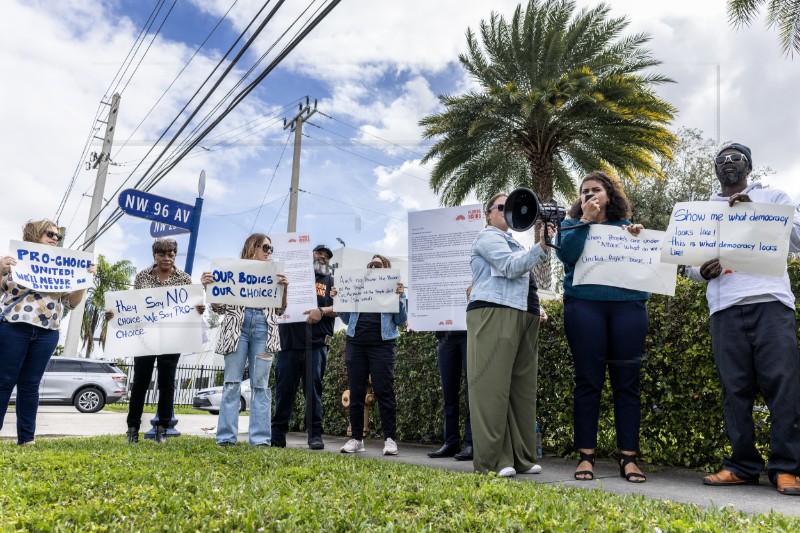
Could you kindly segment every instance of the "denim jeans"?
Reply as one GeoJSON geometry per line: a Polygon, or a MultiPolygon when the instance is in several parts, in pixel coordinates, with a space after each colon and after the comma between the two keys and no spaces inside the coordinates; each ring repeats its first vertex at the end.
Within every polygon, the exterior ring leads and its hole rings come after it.
{"type": "Polygon", "coordinates": [[[12,323],[3,320],[0,324],[0,428],[1,430],[13,388],[17,386],[16,403],[17,437],[19,444],[34,440],[35,427],[39,401],[39,387],[44,372],[58,342],[58,331],[23,323],[12,323]]]}
{"type": "Polygon", "coordinates": [[[241,383],[246,365],[248,365],[251,385],[249,428],[249,444],[254,445],[269,445],[271,441],[271,392],[268,382],[274,354],[266,352],[269,327],[261,309],[247,308],[245,314],[236,351],[225,355],[224,383],[217,428],[216,439],[217,443],[235,443],[237,439],[241,389],[241,383]]]}
{"type": "MultiPolygon", "coordinates": [[[[282,447],[286,445],[285,437],[288,429],[298,387],[302,384],[302,388],[305,394],[306,374],[306,349],[292,349],[279,351],[276,366],[276,404],[275,415],[272,421],[272,446],[282,447]]],[[[306,428],[309,442],[314,437],[322,438],[322,396],[324,372],[327,364],[327,345],[310,348],[311,353],[312,373],[312,401],[310,406],[306,404],[305,419],[311,418],[311,426],[306,428]]]]}

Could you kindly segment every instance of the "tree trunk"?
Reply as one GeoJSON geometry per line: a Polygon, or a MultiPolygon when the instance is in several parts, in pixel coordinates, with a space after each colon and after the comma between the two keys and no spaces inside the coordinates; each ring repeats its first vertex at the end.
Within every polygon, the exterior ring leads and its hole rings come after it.
{"type": "MultiPolygon", "coordinates": [[[[550,202],[553,198],[553,160],[552,155],[546,154],[538,156],[529,157],[531,173],[531,188],[537,195],[541,203],[545,203],[550,202]]],[[[551,258],[552,254],[548,252],[548,256],[533,268],[533,273],[538,289],[552,290],[553,284],[553,279],[551,265],[551,258]]],[[[538,242],[542,224],[538,219],[535,227],[537,244],[538,242]]]]}

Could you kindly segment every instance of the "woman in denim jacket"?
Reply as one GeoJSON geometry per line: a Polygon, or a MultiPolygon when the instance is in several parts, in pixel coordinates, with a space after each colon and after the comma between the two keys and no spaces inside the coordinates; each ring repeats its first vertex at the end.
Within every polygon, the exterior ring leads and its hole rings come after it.
{"type": "MultiPolygon", "coordinates": [[[[350,393],[349,414],[353,437],[340,450],[344,453],[357,453],[366,451],[362,440],[354,437],[363,435],[364,411],[364,404],[368,383],[371,375],[374,394],[378,403],[384,439],[383,455],[397,455],[396,432],[396,403],[394,387],[394,369],[396,354],[396,340],[399,336],[398,328],[407,321],[407,303],[402,284],[398,282],[396,292],[399,298],[399,311],[395,313],[372,313],[338,312],[338,317],[348,326],[345,353],[345,357],[350,393]]],[[[366,268],[372,269],[392,267],[390,261],[382,256],[376,254],[366,268]]]]}
{"type": "MultiPolygon", "coordinates": [[[[508,232],[509,228],[504,216],[506,193],[498,193],[487,203],[485,213],[487,227],[476,237],[471,254],[473,284],[467,308],[467,370],[473,442],[473,466],[478,473],[495,472],[506,478],[520,473],[531,474],[541,472],[541,467],[535,464],[535,437],[538,354],[538,337],[540,313],[537,289],[530,272],[531,268],[545,258],[547,253],[542,230],[540,244],[526,251],[508,232]]],[[[551,236],[554,231],[550,226],[548,230],[551,236]]]]}

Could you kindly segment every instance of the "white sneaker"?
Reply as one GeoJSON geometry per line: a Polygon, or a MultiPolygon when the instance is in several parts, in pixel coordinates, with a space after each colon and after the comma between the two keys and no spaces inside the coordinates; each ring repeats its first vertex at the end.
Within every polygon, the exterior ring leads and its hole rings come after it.
{"type": "Polygon", "coordinates": [[[537,474],[541,473],[542,469],[541,465],[535,463],[532,467],[527,470],[519,472],[517,473],[522,474],[537,474]]]}
{"type": "Polygon", "coordinates": [[[516,470],[512,467],[506,467],[502,469],[497,473],[498,477],[504,477],[508,478],[513,477],[517,474],[516,470]]]}
{"type": "Polygon", "coordinates": [[[362,440],[350,439],[345,445],[340,448],[340,452],[345,453],[358,453],[365,452],[365,448],[362,440]]]}
{"type": "Polygon", "coordinates": [[[398,455],[398,450],[396,442],[390,438],[386,438],[383,453],[385,455],[398,455]]]}

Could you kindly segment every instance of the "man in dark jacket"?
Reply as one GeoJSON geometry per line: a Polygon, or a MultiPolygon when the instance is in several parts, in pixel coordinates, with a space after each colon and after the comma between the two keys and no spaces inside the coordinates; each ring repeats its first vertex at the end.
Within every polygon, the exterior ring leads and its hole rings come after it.
{"type": "Polygon", "coordinates": [[[313,251],[315,278],[318,307],[304,312],[307,316],[306,322],[279,324],[281,349],[277,357],[276,368],[275,412],[272,418],[272,431],[271,444],[275,447],[286,447],[286,436],[298,387],[301,383],[307,399],[305,416],[309,448],[313,450],[325,449],[322,437],[322,385],[327,359],[328,341],[334,330],[335,316],[331,294],[333,279],[329,263],[333,254],[326,245],[317,245],[313,251]],[[306,386],[311,381],[310,392],[306,386]]]}

